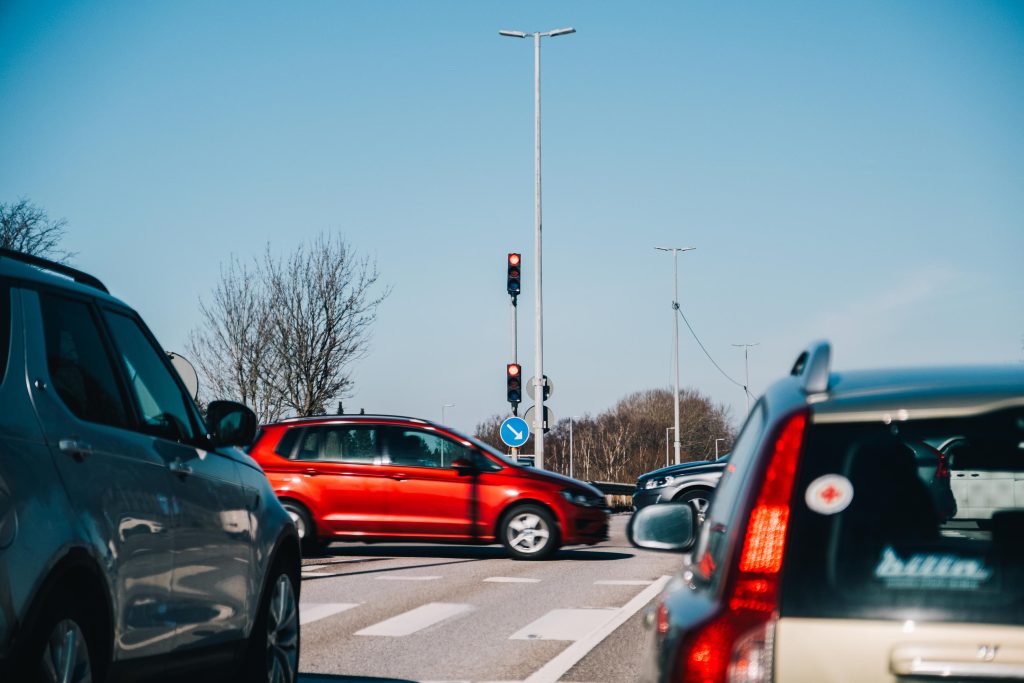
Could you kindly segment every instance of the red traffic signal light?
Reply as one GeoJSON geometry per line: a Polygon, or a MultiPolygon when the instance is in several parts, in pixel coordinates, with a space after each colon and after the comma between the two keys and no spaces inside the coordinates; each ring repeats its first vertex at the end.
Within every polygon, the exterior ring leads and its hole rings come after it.
{"type": "Polygon", "coordinates": [[[521,365],[515,363],[507,364],[506,380],[507,390],[507,400],[513,404],[517,404],[521,402],[522,396],[521,365]]]}
{"type": "Polygon", "coordinates": [[[520,294],[521,290],[520,272],[521,256],[519,253],[509,253],[507,259],[507,293],[514,298],[520,294]]]}

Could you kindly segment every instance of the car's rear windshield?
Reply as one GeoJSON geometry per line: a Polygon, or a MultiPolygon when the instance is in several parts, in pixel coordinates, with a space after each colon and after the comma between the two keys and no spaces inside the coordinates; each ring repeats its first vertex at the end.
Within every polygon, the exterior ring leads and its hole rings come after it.
{"type": "Polygon", "coordinates": [[[1017,624],[1024,623],[1024,406],[972,417],[881,423],[815,424],[810,428],[792,503],[791,524],[783,573],[782,616],[817,618],[850,618],[1017,624]]]}

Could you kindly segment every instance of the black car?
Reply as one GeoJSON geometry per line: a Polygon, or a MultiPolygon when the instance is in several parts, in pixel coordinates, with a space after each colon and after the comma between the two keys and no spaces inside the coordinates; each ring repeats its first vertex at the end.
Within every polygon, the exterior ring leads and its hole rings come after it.
{"type": "Polygon", "coordinates": [[[800,356],[788,377],[773,384],[755,405],[737,439],[704,524],[696,527],[690,505],[651,505],[634,514],[627,532],[638,547],[692,553],[647,614],[648,647],[639,680],[716,682],[839,681],[1024,680],[1024,488],[1006,484],[1024,482],[1024,365],[831,373],[829,344],[819,342],[800,356]],[[949,517],[952,503],[933,488],[936,473],[948,463],[922,459],[919,443],[941,444],[958,436],[974,446],[965,486],[952,488],[957,509],[971,509],[975,491],[982,510],[970,512],[973,521],[949,517]]]}
{"type": "Polygon", "coordinates": [[[715,487],[728,463],[728,454],[715,461],[694,461],[662,468],[642,475],[637,479],[636,489],[633,494],[633,509],[638,510],[653,503],[670,502],[687,503],[692,507],[697,518],[702,521],[709,504],[715,487]]]}

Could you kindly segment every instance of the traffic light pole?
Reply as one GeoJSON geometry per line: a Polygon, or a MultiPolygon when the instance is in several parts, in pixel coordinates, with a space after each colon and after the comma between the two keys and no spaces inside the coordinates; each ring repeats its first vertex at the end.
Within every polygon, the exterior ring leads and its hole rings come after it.
{"type": "MultiPolygon", "coordinates": [[[[517,322],[518,318],[517,313],[517,296],[510,297],[511,307],[512,331],[512,363],[518,364],[517,343],[518,336],[517,329],[517,322]]],[[[518,417],[518,403],[512,403],[511,406],[513,415],[518,417]]]]}

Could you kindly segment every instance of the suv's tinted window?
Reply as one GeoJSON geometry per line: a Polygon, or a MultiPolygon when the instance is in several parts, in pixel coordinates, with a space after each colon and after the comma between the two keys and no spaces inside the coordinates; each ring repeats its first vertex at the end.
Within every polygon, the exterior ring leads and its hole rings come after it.
{"type": "Polygon", "coordinates": [[[9,345],[11,334],[10,305],[10,287],[5,283],[0,281],[0,382],[4,377],[8,361],[9,345]]]}
{"type": "Polygon", "coordinates": [[[817,618],[906,618],[909,613],[930,621],[1024,624],[1024,443],[1024,409],[1017,408],[980,417],[881,424],[816,425],[811,428],[795,490],[784,574],[782,611],[784,615],[817,618]],[[961,482],[934,474],[933,468],[920,468],[908,443],[926,441],[930,443],[957,434],[963,435],[979,472],[961,482]],[[851,482],[853,495],[847,507],[838,509],[806,502],[815,480],[844,484],[840,477],[851,482]],[[956,501],[955,509],[941,513],[951,489],[956,501]]]}
{"type": "Polygon", "coordinates": [[[396,429],[390,430],[388,453],[391,463],[398,465],[444,468],[450,467],[453,461],[460,458],[473,461],[474,457],[469,448],[440,435],[415,429],[396,429]]]}
{"type": "Polygon", "coordinates": [[[293,445],[296,437],[284,436],[276,451],[295,460],[375,464],[379,451],[378,428],[367,425],[323,425],[290,431],[298,433],[298,449],[289,446],[284,452],[284,441],[289,440],[293,445]]]}
{"type": "Polygon", "coordinates": [[[123,369],[140,412],[140,420],[143,428],[152,433],[169,439],[191,441],[195,436],[193,421],[182,390],[161,354],[153,345],[135,320],[125,315],[107,311],[105,315],[118,350],[123,369]]]}
{"type": "Polygon", "coordinates": [[[75,415],[85,420],[117,426],[128,426],[128,415],[112,364],[90,306],[80,301],[68,299],[54,294],[43,293],[40,297],[46,343],[47,362],[51,380],[59,397],[75,415]]]}

